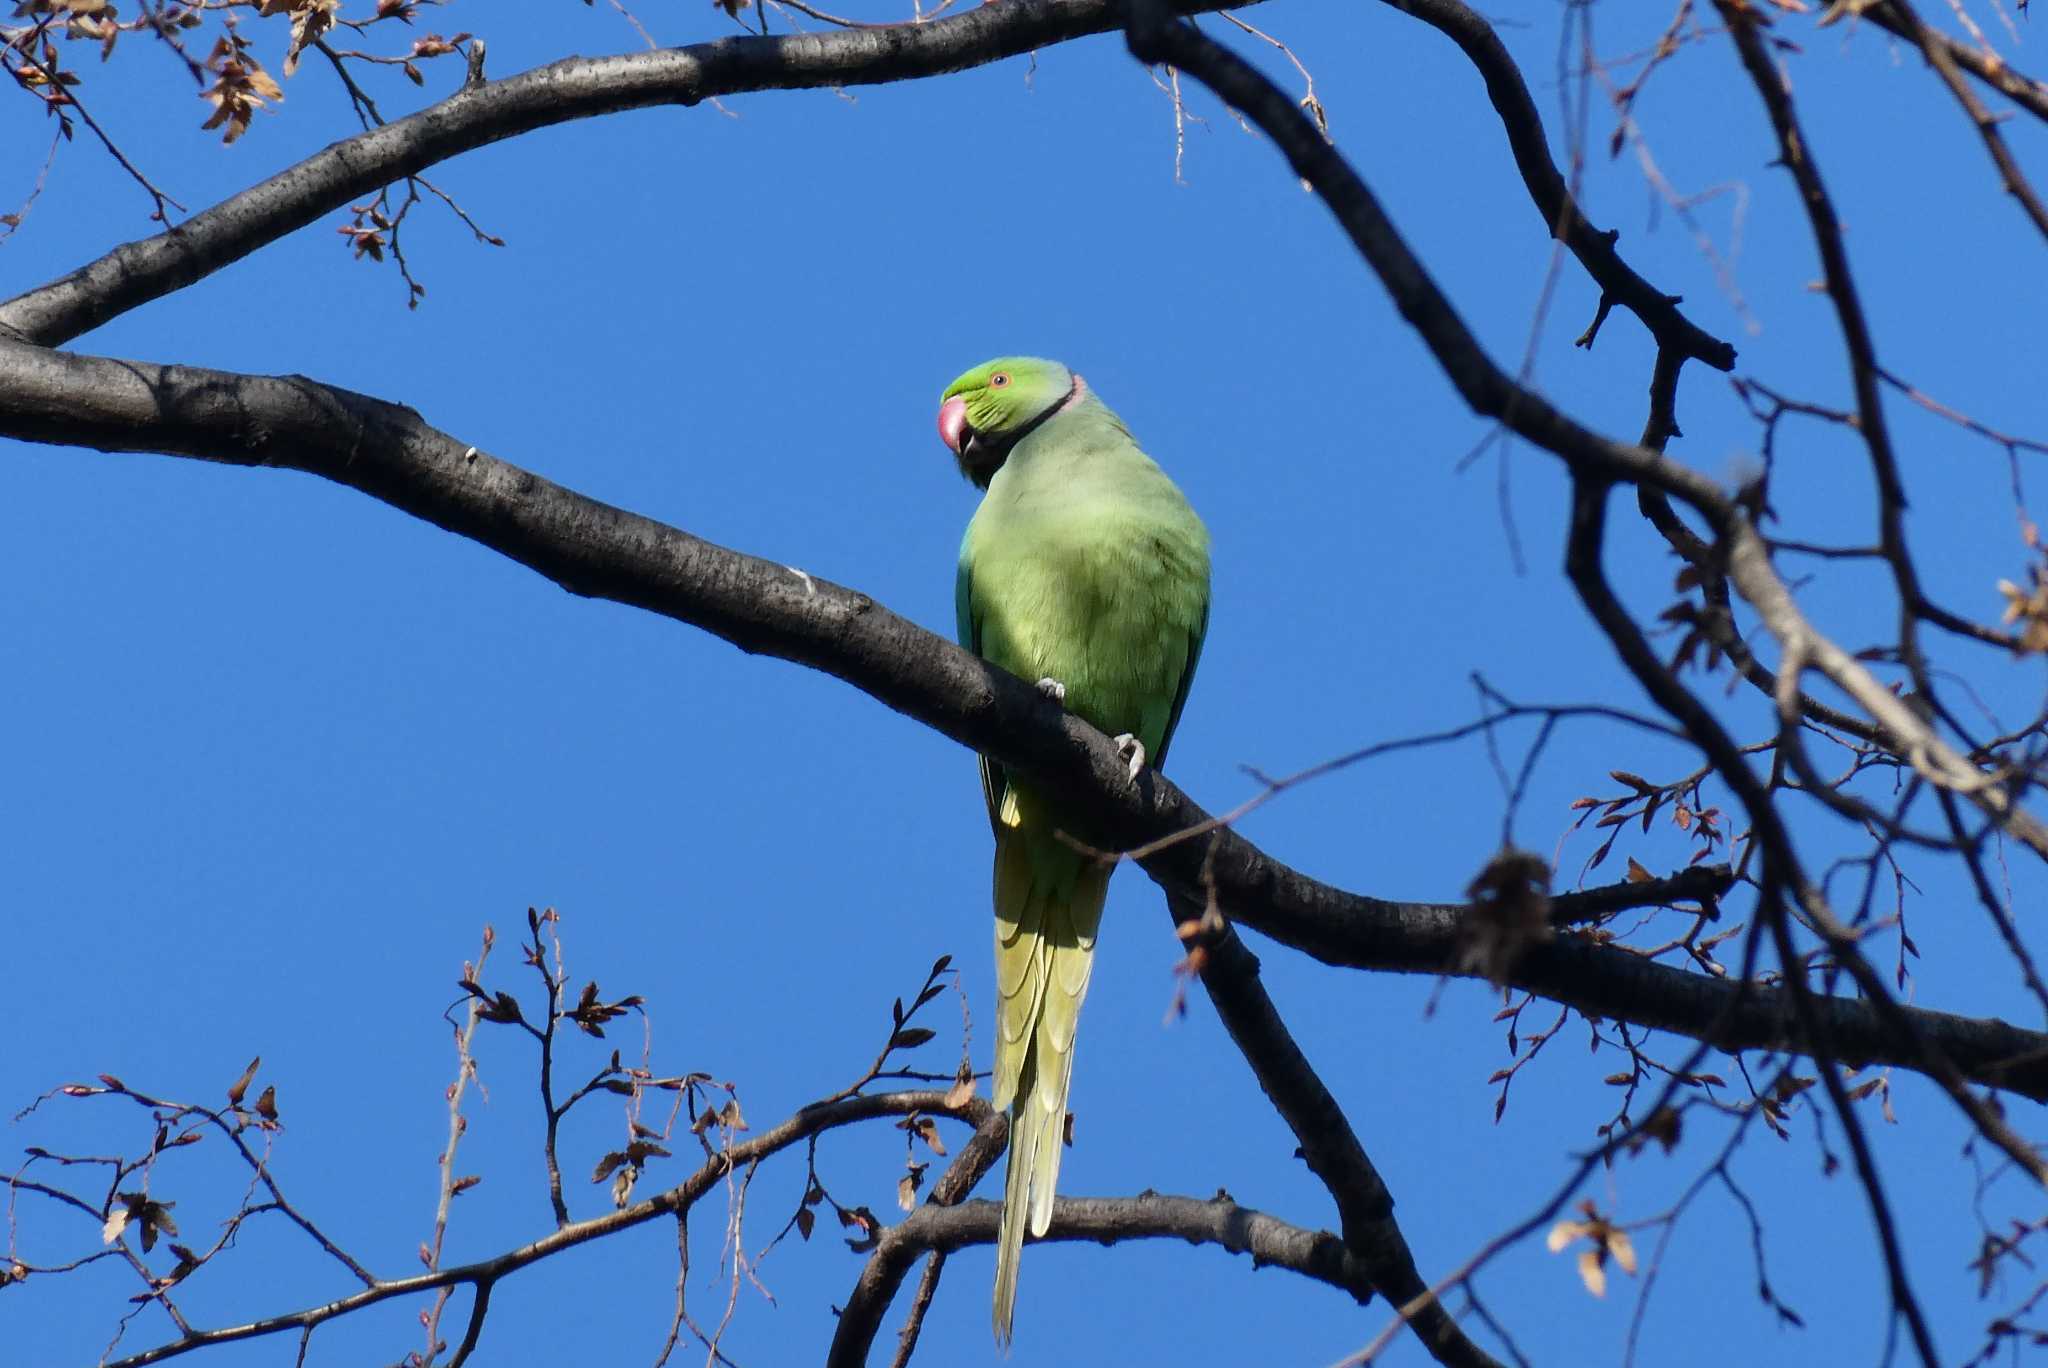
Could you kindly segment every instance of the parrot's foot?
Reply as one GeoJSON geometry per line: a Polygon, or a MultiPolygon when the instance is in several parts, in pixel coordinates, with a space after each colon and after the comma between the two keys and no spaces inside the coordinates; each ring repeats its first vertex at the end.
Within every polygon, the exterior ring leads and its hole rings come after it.
{"type": "Polygon", "coordinates": [[[1062,682],[1047,676],[1037,681],[1036,687],[1040,693],[1052,701],[1063,704],[1066,696],[1066,687],[1062,682]]]}
{"type": "Polygon", "coordinates": [[[1128,766],[1128,774],[1131,781],[1135,782],[1146,762],[1146,753],[1142,743],[1133,734],[1125,733],[1113,738],[1118,750],[1119,757],[1125,760],[1128,766]]]}

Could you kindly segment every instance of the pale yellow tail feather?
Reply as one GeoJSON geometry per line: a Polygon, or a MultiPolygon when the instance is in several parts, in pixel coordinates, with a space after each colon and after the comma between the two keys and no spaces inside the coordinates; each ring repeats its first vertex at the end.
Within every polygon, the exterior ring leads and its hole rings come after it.
{"type": "Polygon", "coordinates": [[[992,1314],[993,1327],[998,1346],[1007,1348],[1012,1336],[1018,1269],[1026,1224],[1022,1218],[1027,1204],[1026,1189],[1029,1168],[1013,1161],[1021,1141],[1017,1114],[1013,1111],[1010,1138],[1012,1161],[1008,1166],[997,1248],[997,1265],[992,1314]]]}
{"type": "Polygon", "coordinates": [[[994,900],[997,910],[997,1033],[994,1106],[1007,1109],[1016,1094],[1030,1051],[1029,1046],[1035,1022],[1041,1014],[1048,977],[1044,938],[1040,933],[1045,900],[1034,897],[1029,855],[1021,833],[1006,830],[998,836],[994,865],[994,900]]]}
{"type": "Polygon", "coordinates": [[[998,829],[994,876],[997,928],[999,1013],[994,1102],[1010,1111],[1009,1155],[999,1230],[993,1322],[999,1345],[1011,1339],[1019,1263],[1026,1230],[1041,1237],[1049,1228],[1063,1151],[1075,1038],[1110,871],[1090,864],[1064,847],[1046,848],[1049,837],[1017,824],[998,829]]]}

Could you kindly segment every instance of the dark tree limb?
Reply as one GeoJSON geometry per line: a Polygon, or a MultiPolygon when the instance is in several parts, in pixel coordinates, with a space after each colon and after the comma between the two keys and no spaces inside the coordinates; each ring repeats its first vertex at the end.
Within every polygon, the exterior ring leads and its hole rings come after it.
{"type": "MultiPolygon", "coordinates": [[[[1671,461],[1651,447],[1624,444],[1584,427],[1508,376],[1488,357],[1349,163],[1283,93],[1248,63],[1173,17],[1161,3],[1131,0],[1130,41],[1139,60],[1169,63],[1194,73],[1271,136],[1297,176],[1315,189],[1469,407],[1559,457],[1579,477],[1653,488],[1691,506],[1734,550],[1759,541],[1744,507],[1698,473],[1671,461]]],[[[1819,636],[1805,621],[1765,554],[1751,561],[1749,579],[1736,585],[1771,623],[1760,597],[1776,611],[1774,633],[1792,630],[1826,648],[1816,650],[1812,663],[1854,698],[1918,764],[1931,762],[1930,779],[1961,790],[2037,854],[2048,860],[2048,828],[2017,807],[2009,792],[1954,752],[1927,724],[1846,653],[1819,636]]]]}
{"type": "Polygon", "coordinates": [[[1933,700],[1934,687],[1918,644],[1918,618],[1927,599],[1906,541],[1905,514],[1909,500],[1883,405],[1874,337],[1849,262],[1840,222],[1823,180],[1810,142],[1798,125],[1786,79],[1768,52],[1753,12],[1731,0],[1714,0],[1746,70],[1768,114],[1778,143],[1778,162],[1790,172],[1806,212],[1823,270],[1823,282],[1836,311],[1856,401],[1856,428],[1867,450],[1878,495],[1879,544],[1899,592],[1898,648],[1922,699],[1933,700]]]}
{"type": "MultiPolygon", "coordinates": [[[[1976,48],[1936,31],[1925,30],[1929,44],[1939,49],[1949,61],[2012,100],[2015,104],[2043,120],[2048,122],[2048,86],[2024,74],[2002,60],[1994,60],[1976,48]]],[[[1906,15],[1895,11],[1891,6],[1881,4],[1863,8],[1858,17],[1909,41],[1918,41],[1906,15]]]]}
{"type": "MultiPolygon", "coordinates": [[[[882,1321],[908,1269],[921,1250],[904,1248],[901,1225],[883,1231],[839,1317],[826,1361],[827,1368],[862,1368],[882,1321]]],[[[1008,1115],[988,1107],[973,1136],[930,1189],[925,1203],[909,1220],[914,1221],[929,1211],[946,1209],[964,1201],[1005,1150],[1008,1138],[1008,1115]]],[[[948,1251],[932,1248],[935,1259],[948,1251]]]]}
{"type": "Polygon", "coordinates": [[[1601,921],[1623,910],[1683,902],[1696,902],[1706,909],[1735,885],[1735,872],[1726,864],[1703,864],[1689,867],[1671,876],[1639,882],[1623,882],[1602,887],[1557,895],[1551,899],[1550,920],[1555,926],[1601,921]]]}
{"type": "MultiPolygon", "coordinates": [[[[2048,860],[2048,826],[2020,807],[2008,782],[1971,764],[1854,658],[1812,627],[1778,576],[1743,504],[1651,448],[1626,445],[1584,427],[1508,376],[1489,358],[1350,164],[1288,97],[1251,65],[1174,16],[1160,0],[1127,0],[1129,44],[1140,61],[1171,64],[1199,79],[1273,138],[1296,176],[1315,190],[1469,407],[1562,459],[1577,480],[1652,486],[1692,506],[1726,545],[1735,584],[1789,654],[1798,654],[1840,687],[1900,744],[1902,756],[1929,781],[1960,792],[2041,859],[2048,860]]],[[[1882,467],[1888,447],[1873,443],[1873,461],[1882,467]]]]}
{"type": "MultiPolygon", "coordinates": [[[[1057,1197],[1049,1231],[1032,1243],[1088,1241],[1108,1245],[1143,1239],[1176,1239],[1250,1256],[1255,1267],[1283,1268],[1342,1290],[1364,1305],[1373,1291],[1365,1269],[1339,1238],[1326,1231],[1310,1231],[1234,1203],[1225,1193],[1208,1200],[1147,1192],[1131,1199],[1057,1197]]],[[[918,1259],[929,1253],[947,1253],[995,1241],[1001,1203],[978,1199],[954,1205],[925,1204],[900,1223],[885,1230],[841,1319],[827,1362],[828,1368],[860,1368],[878,1332],[882,1313],[918,1259]]]]}
{"type": "MultiPolygon", "coordinates": [[[[1155,772],[1132,784],[1112,743],[1036,691],[853,591],[774,563],[722,548],[646,518],[584,497],[433,430],[412,410],[309,381],[107,360],[0,341],[0,435],[76,446],[173,453],[234,464],[298,469],[346,485],[509,556],[575,593],[617,601],[697,626],[742,648],[819,668],[969,747],[1031,771],[1088,824],[1079,834],[1101,849],[1130,849],[1203,824],[1208,814],[1155,772]]],[[[1142,864],[1167,891],[1202,899],[1206,868],[1229,918],[1335,966],[1461,976],[1464,912],[1458,906],[1391,902],[1336,890],[1274,861],[1227,828],[1172,842],[1142,864]]],[[[1594,1016],[1622,1019],[1738,1049],[1809,1050],[1778,991],[1753,987],[1734,1011],[1735,985],[1655,963],[1621,949],[1566,936],[1524,954],[1507,981],[1594,1016]]],[[[2048,1101],[2048,1034],[1900,1005],[1907,1032],[1855,999],[1821,1001],[1837,1054],[1846,1061],[1922,1068],[1916,1040],[1928,1042],[1975,1082],[2048,1101]]]]}
{"type": "Polygon", "coordinates": [[[1887,0],[1880,8],[1891,22],[1885,25],[1915,44],[1960,105],[1985,144],[1986,151],[1998,171],[2003,188],[2017,200],[2038,231],[2048,237],[2048,210],[2018,167],[1998,126],[1999,119],[1993,115],[1963,78],[1961,66],[1937,34],[1924,23],[1908,0],[1887,0]]]}
{"type": "MultiPolygon", "coordinates": [[[[1805,872],[1789,831],[1767,785],[1746,765],[1737,746],[1709,709],[1662,665],[1614,592],[1603,567],[1606,506],[1612,489],[1606,482],[1576,477],[1566,558],[1567,575],[1623,661],[1646,691],[1685,727],[1748,812],[1770,882],[1790,891],[1836,963],[1848,973],[1879,1022],[1908,1042],[1915,1069],[1936,1081],[1977,1128],[2040,1182],[2048,1183],[2048,1162],[1967,1085],[1968,1075],[1946,1048],[1947,1040],[1924,1033],[1908,1007],[1896,1000],[1861,951],[1857,933],[1839,922],[1805,872]]],[[[1807,1051],[1821,1063],[1862,1061],[1841,1048],[1823,1004],[1832,1007],[1843,999],[1813,997],[1805,986],[1799,961],[1788,953],[1780,958],[1785,975],[1801,980],[1797,989],[1772,1003],[1781,1012],[1790,1004],[1795,1028],[1807,1051]]],[[[1807,645],[1800,633],[1781,622],[1791,656],[1782,675],[1781,720],[1789,728],[1797,710],[1792,698],[1807,645]]],[[[1760,899],[1758,917],[1781,915],[1782,898],[1760,899]]],[[[1772,927],[1778,945],[1790,945],[1788,929],[1772,927]]],[[[1734,1011],[1759,998],[1752,990],[1731,1006],[1734,1011]]],[[[1753,540],[1744,554],[1752,558],[1763,554],[1753,540]]],[[[1772,607],[1791,612],[1789,595],[1772,607]]],[[[1737,582],[1746,571],[1732,563],[1737,582]]]]}
{"type": "MultiPolygon", "coordinates": [[[[1344,1248],[1357,1261],[1371,1287],[1387,1299],[1435,1360],[1452,1368],[1500,1368],[1497,1362],[1469,1339],[1424,1282],[1393,1213],[1394,1200],[1343,1111],[1295,1041],[1261,983],[1258,960],[1229,926],[1203,940],[1201,979],[1225,1027],[1254,1073],[1263,1092],[1299,1142],[1301,1157],[1331,1195],[1337,1207],[1344,1248]]],[[[1177,924],[1201,917],[1205,908],[1198,900],[1168,898],[1168,906],[1177,924]]]]}
{"type": "MultiPolygon", "coordinates": [[[[423,113],[352,138],[154,239],[126,246],[61,280],[0,306],[0,330],[50,343],[197,278],[377,185],[466,148],[546,123],[647,103],[688,100],[753,82],[748,89],[883,80],[947,70],[1106,24],[1100,0],[1006,0],[952,20],[783,39],[738,39],[670,52],[560,64],[465,91],[423,113]]],[[[1491,366],[1437,295],[1437,312],[1448,318],[1451,334],[1432,339],[1454,380],[1479,412],[1496,417],[1550,450],[1576,446],[1580,460],[1612,468],[1610,474],[1663,490],[1703,510],[1727,505],[1710,479],[1655,458],[1643,469],[1643,450],[1608,442],[1574,425],[1491,366]]],[[[1843,655],[1824,662],[1832,674],[1857,674],[1867,706],[1919,722],[1843,655]]],[[[1414,286],[1395,290],[1398,299],[1435,292],[1410,257],[1414,286]]],[[[2048,854],[2048,833],[2022,822],[2016,833],[2048,854]]],[[[1359,242],[1358,213],[1339,213],[1359,242]]],[[[1981,807],[1997,793],[1973,795],[1981,807]]]]}
{"type": "MultiPolygon", "coordinates": [[[[1500,1368],[1473,1343],[1426,1288],[1393,1214],[1393,1199],[1342,1110],[1297,1045],[1260,982],[1258,960],[1227,925],[1203,939],[1201,979],[1224,1024],[1269,1100],[1299,1141],[1299,1155],[1329,1191],[1340,1215],[1343,1259],[1353,1270],[1345,1286],[1362,1305],[1376,1290],[1395,1306],[1434,1358],[1452,1368],[1500,1368]]],[[[938,1259],[955,1246],[929,1242],[898,1227],[883,1236],[843,1310],[828,1361],[829,1368],[854,1368],[864,1362],[882,1318],[915,1257],[929,1249],[933,1259],[905,1329],[905,1343],[913,1343],[928,1285],[937,1278],[938,1259]]],[[[919,1216],[957,1204],[992,1165],[1007,1138],[1003,1118],[992,1115],[934,1186],[919,1216]]],[[[1176,923],[1201,916],[1202,906],[1169,897],[1167,906],[1176,923]]],[[[1219,1204],[1190,1204],[1213,1220],[1219,1204]]],[[[1051,1238],[1111,1238],[1098,1235],[1060,1236],[1057,1225],[1051,1238]]],[[[1187,1199],[1159,1199],[1148,1196],[1138,1200],[1187,1203],[1187,1199]]],[[[1256,1262],[1279,1262],[1254,1251],[1256,1262]]]]}
{"type": "MultiPolygon", "coordinates": [[[[1269,133],[1297,175],[1317,191],[1447,375],[1477,413],[1493,417],[1563,459],[1574,475],[1578,508],[1599,510],[1615,481],[1656,488],[1683,499],[1706,518],[1728,548],[1731,578],[1794,660],[1820,668],[1905,743],[1916,768],[1933,759],[1938,771],[1927,776],[1965,792],[2039,854],[2048,855],[2048,832],[2003,789],[1955,755],[1918,718],[1878,697],[1889,693],[1807,623],[1770,561],[1742,506],[1718,494],[1701,500],[1685,481],[1668,478],[1670,463],[1651,448],[1626,448],[1580,426],[1513,381],[1490,361],[1346,160],[1269,80],[1154,1],[1130,0],[1127,38],[1139,60],[1169,62],[1197,78],[1269,133]]],[[[1776,810],[1717,721],[1658,661],[1608,590],[1598,564],[1599,535],[1583,538],[1575,515],[1575,551],[1574,582],[1644,688],[1679,719],[1742,798],[1760,832],[1769,835],[1789,881],[1797,875],[1797,861],[1776,810]]],[[[1887,992],[1842,927],[1832,926],[1829,947],[1852,972],[1878,1017],[1915,1042],[1909,1051],[1986,1133],[2031,1171],[2040,1172],[2040,1161],[1960,1083],[1952,1057],[1887,992]]],[[[1765,1003],[1783,1020],[1783,1004],[1772,995],[1743,994],[1743,1003],[1765,1003]]],[[[1545,952],[1533,952],[1517,974],[1545,952]]],[[[1705,1038],[1723,1029],[1717,1018],[1705,1038]]]]}
{"type": "Polygon", "coordinates": [[[1733,345],[1704,331],[1678,311],[1678,298],[1662,293],[1627,265],[1616,250],[1618,232],[1598,230],[1586,219],[1551,157],[1540,114],[1514,61],[1487,20],[1460,0],[1382,0],[1387,4],[1438,30],[1455,43],[1477,69],[1503,125],[1521,178],[1550,235],[1568,248],[1601,289],[1601,314],[1618,305],[1636,315],[1655,338],[1661,351],[1677,360],[1698,359],[1719,371],[1732,371],[1737,354],[1733,345]]]}
{"type": "MultiPolygon", "coordinates": [[[[1336,217],[1442,368],[1477,411],[1493,417],[1560,457],[1572,472],[1574,497],[1566,574],[1640,685],[1683,726],[1745,807],[1771,876],[1791,891],[1835,962],[1850,975],[1885,1031],[1906,1045],[1913,1067],[1933,1078],[1976,1128],[2038,1182],[2048,1186],[2048,1161],[1968,1086],[1970,1079],[1936,1041],[1924,1035],[1860,951],[1857,934],[1837,920],[1803,870],[1774,798],[1713,714],[1651,652],[1640,628],[1614,597],[1600,562],[1606,501],[1614,483],[1661,479],[1668,462],[1657,451],[1622,446],[1583,428],[1507,377],[1484,353],[1349,163],[1275,85],[1243,60],[1171,14],[1159,0],[1127,0],[1127,40],[1139,60],[1169,63],[1201,81],[1265,130],[1336,217]]],[[[1781,684],[1796,691],[1803,670],[1817,667],[1908,745],[1906,757],[1920,777],[1964,794],[2038,855],[2048,860],[2048,828],[2020,808],[2011,790],[1966,761],[1803,616],[1741,505],[1718,494],[1711,501],[1688,500],[1726,543],[1730,578],[1786,652],[1781,684]]],[[[1765,79],[1750,18],[1718,0],[1776,123],[1784,91],[1765,79]]],[[[1829,279],[1857,370],[1869,354],[1868,333],[1856,336],[1860,314],[1845,274],[1829,279]]],[[[1904,505],[1881,430],[1864,434],[1881,484],[1887,520],[1904,505]]],[[[1902,538],[1886,522],[1901,591],[1917,600],[1902,538]]],[[[1806,1037],[1824,1066],[1840,1056],[1809,1024],[1806,1037]]],[[[1731,1015],[1753,996],[1745,990],[1726,1006],[1731,1015]]],[[[1807,200],[1818,227],[1825,204],[1807,200]]],[[[1703,1036],[1712,1040],[1721,1026],[1717,1018],[1703,1036]]],[[[1785,962],[1786,974],[1803,973],[1801,964],[1785,962]]],[[[1797,709],[1788,697],[1781,709],[1790,717],[1797,709]]]]}
{"type": "MultiPolygon", "coordinates": [[[[1939,1368],[1939,1361],[1923,1309],[1911,1288],[1897,1222],[1863,1126],[1837,1070],[1825,1067],[1818,1070],[1820,1081],[1848,1141],[1855,1170],[1878,1233],[1894,1314],[1905,1320],[1922,1368],[1939,1368]]],[[[1797,953],[1791,938],[1791,919],[1781,905],[1785,891],[1771,878],[1763,890],[1767,921],[1782,963],[1795,963],[1797,953]]],[[[1814,995],[1803,974],[1787,976],[1795,1012],[1812,1027],[1814,995]]]]}
{"type": "MultiPolygon", "coordinates": [[[[1611,492],[1607,484],[1575,479],[1566,569],[1576,589],[1641,684],[1697,738],[1751,814],[1764,855],[1765,880],[1756,915],[1772,937],[1787,979],[1786,997],[1803,1034],[1812,1041],[1824,1086],[1855,1146],[1860,1183],[1881,1229],[1894,1303],[1916,1329],[1926,1368],[1935,1368],[1916,1301],[1907,1289],[1891,1230],[1890,1209],[1835,1066],[1840,1059],[1820,1013],[1821,1001],[1808,984],[1793,942],[1785,891],[1795,887],[1805,912],[1861,986],[1876,977],[1851,940],[1835,926],[1811,888],[1768,791],[1734,753],[1733,744],[1710,713],[1663,668],[1613,592],[1603,566],[1606,506],[1611,492]]],[[[1878,983],[1879,1010],[1900,1010],[1878,983]]],[[[1977,1101],[1964,1090],[1958,1104],[1977,1101]]]]}
{"type": "Polygon", "coordinates": [[[947,1258],[947,1254],[935,1250],[926,1257],[926,1265],[913,1299],[911,1308],[898,1335],[898,1344],[891,1360],[891,1368],[906,1368],[915,1351],[921,1332],[924,1318],[934,1298],[947,1258]]]}
{"type": "MultiPolygon", "coordinates": [[[[984,64],[1118,26],[1111,0],[998,0],[939,20],[785,36],[735,37],[690,46],[599,58],[571,58],[497,81],[474,83],[420,112],[348,138],[154,237],[128,243],[70,274],[0,304],[0,325],[45,345],[60,345],[135,307],[185,287],[383,186],[468,151],[543,127],[639,108],[680,105],[752,91],[857,86],[929,77],[984,64]]],[[[1180,13],[1226,8],[1234,0],[1184,0],[1180,13]]]]}

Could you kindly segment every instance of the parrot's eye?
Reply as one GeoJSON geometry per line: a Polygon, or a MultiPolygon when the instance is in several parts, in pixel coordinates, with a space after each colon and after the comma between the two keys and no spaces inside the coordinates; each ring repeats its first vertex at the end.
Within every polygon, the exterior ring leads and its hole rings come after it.
{"type": "Polygon", "coordinates": [[[1006,388],[1010,382],[1010,378],[1007,373],[998,372],[990,377],[989,383],[991,388],[1006,388]]]}

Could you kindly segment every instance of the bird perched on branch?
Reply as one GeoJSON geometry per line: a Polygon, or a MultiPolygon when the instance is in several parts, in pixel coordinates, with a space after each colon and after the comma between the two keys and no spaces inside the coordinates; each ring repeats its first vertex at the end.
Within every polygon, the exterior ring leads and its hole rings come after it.
{"type": "MultiPolygon", "coordinates": [[[[1078,374],[1051,360],[1009,356],[969,370],[945,389],[938,417],[939,432],[965,476],[985,493],[963,539],[955,593],[960,644],[1065,703],[1066,708],[1117,740],[1135,780],[1145,762],[1161,765],[1185,702],[1206,631],[1210,593],[1209,535],[1181,493],[1078,374]]],[[[1035,1236],[1048,1230],[1064,1140],[1075,1034],[1111,869],[1057,838],[1067,815],[1024,777],[983,756],[981,779],[995,838],[994,893],[999,1006],[993,1103],[1010,1111],[1009,1159],[998,1246],[993,1321],[999,1343],[1011,1338],[1019,1257],[1027,1223],[1035,1236]]]]}

